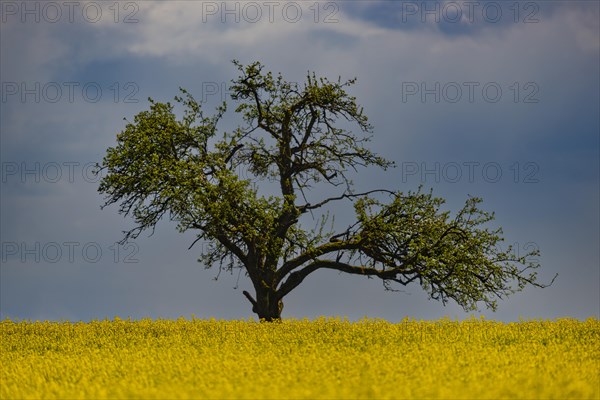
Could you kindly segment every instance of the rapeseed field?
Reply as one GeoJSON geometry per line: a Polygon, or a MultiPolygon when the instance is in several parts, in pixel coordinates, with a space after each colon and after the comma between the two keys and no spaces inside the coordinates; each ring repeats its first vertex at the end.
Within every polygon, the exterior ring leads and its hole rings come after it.
{"type": "Polygon", "coordinates": [[[406,320],[396,324],[380,320],[347,321],[340,319],[288,320],[278,323],[261,323],[249,321],[185,320],[116,320],[71,323],[67,322],[0,322],[0,398],[8,399],[134,398],[138,399],[289,398],[376,398],[497,399],[508,398],[531,399],[600,399],[600,321],[567,319],[548,321],[536,320],[506,323],[481,319],[424,321],[406,320]]]}

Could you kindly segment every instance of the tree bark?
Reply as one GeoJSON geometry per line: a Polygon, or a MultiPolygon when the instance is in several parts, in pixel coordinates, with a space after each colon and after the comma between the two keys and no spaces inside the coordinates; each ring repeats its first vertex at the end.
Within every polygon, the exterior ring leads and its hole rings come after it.
{"type": "Polygon", "coordinates": [[[247,291],[243,291],[244,294],[252,304],[252,311],[258,315],[259,320],[270,322],[281,320],[281,315],[283,307],[283,302],[278,297],[276,292],[267,288],[263,290],[258,290],[256,298],[255,300],[247,291]]]}

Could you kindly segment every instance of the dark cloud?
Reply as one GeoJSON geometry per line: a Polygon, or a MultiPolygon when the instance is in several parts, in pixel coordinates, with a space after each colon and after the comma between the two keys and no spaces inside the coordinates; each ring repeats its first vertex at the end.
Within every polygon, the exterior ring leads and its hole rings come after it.
{"type": "MultiPolygon", "coordinates": [[[[307,6],[303,21],[221,23],[217,17],[203,23],[200,2],[143,2],[135,25],[106,21],[49,24],[21,23],[14,19],[0,25],[2,89],[7,98],[0,103],[1,208],[2,264],[0,268],[0,318],[89,319],[118,316],[173,318],[183,316],[242,318],[253,315],[240,290],[251,288],[246,276],[223,275],[215,283],[216,270],[206,270],[197,261],[199,248],[187,249],[194,239],[193,233],[178,234],[173,224],[164,220],[154,236],[141,235],[130,248],[116,246],[123,230],[131,227],[131,220],[120,217],[115,206],[100,211],[102,200],[88,166],[100,159],[130,118],[148,107],[147,97],[170,102],[182,85],[204,102],[207,114],[226,97],[229,81],[237,72],[230,62],[234,57],[246,63],[258,60],[290,80],[302,80],[308,69],[332,78],[360,78],[352,90],[376,129],[371,147],[399,165],[392,171],[363,170],[353,177],[358,189],[387,188],[413,191],[421,184],[448,200],[447,209],[456,210],[469,195],[484,197],[484,208],[497,211],[497,224],[505,227],[506,239],[523,251],[535,245],[542,251],[540,279],[547,283],[557,272],[561,275],[550,289],[529,289],[500,304],[497,314],[484,313],[490,318],[513,320],[523,317],[597,316],[600,310],[599,269],[599,121],[598,4],[591,2],[527,2],[539,5],[539,23],[514,23],[510,2],[502,2],[503,16],[500,21],[437,21],[428,13],[425,23],[411,11],[411,2],[357,2],[337,3],[336,23],[315,23],[307,6]],[[66,93],[56,102],[51,101],[53,84],[65,88],[65,81],[78,83],[71,102],[66,93]],[[32,88],[38,81],[40,101],[34,101],[36,93],[7,95],[7,82],[32,88]],[[95,102],[80,89],[91,83],[102,88],[102,96],[95,102]],[[487,85],[503,89],[498,101],[491,101],[482,90],[487,85]],[[468,82],[477,82],[474,101],[469,101],[468,82]],[[456,101],[456,87],[463,89],[462,97],[456,101]],[[524,102],[527,95],[538,102],[524,102]]],[[[408,316],[427,318],[467,316],[456,306],[431,302],[417,285],[401,293],[383,292],[380,282],[341,275],[330,271],[313,274],[285,300],[285,317],[339,315],[357,319],[367,315],[396,321],[408,316]]],[[[354,216],[349,202],[334,206],[337,226],[346,226],[354,216]]],[[[240,121],[230,109],[220,129],[233,129],[240,121]]],[[[494,2],[480,1],[480,8],[492,9],[494,2]]],[[[309,194],[315,198],[324,192],[317,189],[309,194]]],[[[450,13],[452,5],[438,3],[450,13]]]]}
{"type": "MultiPolygon", "coordinates": [[[[364,1],[340,2],[340,8],[351,17],[366,21],[373,25],[390,29],[410,31],[417,30],[433,30],[449,36],[473,35],[482,30],[494,30],[499,32],[519,24],[535,24],[542,23],[546,18],[550,18],[556,13],[564,10],[560,2],[548,1],[513,2],[484,0],[478,1],[391,1],[387,0],[375,1],[364,1]]],[[[585,7],[585,1],[572,1],[570,7],[585,7]]]]}

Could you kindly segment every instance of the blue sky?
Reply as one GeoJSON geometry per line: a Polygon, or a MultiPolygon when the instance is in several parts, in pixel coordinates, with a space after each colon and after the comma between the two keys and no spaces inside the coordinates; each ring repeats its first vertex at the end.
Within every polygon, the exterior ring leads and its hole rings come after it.
{"type": "MultiPolygon", "coordinates": [[[[596,317],[600,314],[600,198],[599,175],[600,10],[596,1],[454,2],[355,1],[351,2],[246,2],[152,1],[110,2],[75,2],[71,11],[61,2],[0,2],[0,61],[1,217],[0,318],[82,320],[122,317],[174,318],[178,317],[253,318],[242,291],[251,287],[247,278],[223,274],[215,282],[216,270],[206,270],[196,261],[199,249],[186,250],[195,237],[193,233],[178,234],[173,223],[163,220],[153,236],[142,235],[127,247],[114,244],[133,222],[119,216],[115,206],[100,210],[102,200],[89,167],[100,160],[128,119],[148,107],[147,97],[169,102],[182,86],[204,102],[206,113],[227,97],[226,84],[237,75],[231,59],[247,63],[257,60],[292,81],[301,81],[309,70],[331,78],[359,78],[352,90],[374,127],[372,149],[398,164],[392,171],[364,170],[353,177],[357,187],[414,190],[421,184],[447,199],[448,209],[456,210],[469,195],[484,197],[483,207],[494,212],[507,240],[523,252],[536,247],[541,251],[539,280],[547,282],[560,273],[552,288],[530,288],[500,303],[497,313],[481,310],[485,317],[509,321],[521,318],[596,317]]],[[[418,286],[408,286],[403,294],[385,292],[380,282],[331,272],[315,273],[285,299],[284,317],[346,316],[354,320],[366,316],[398,321],[404,318],[468,317],[458,306],[430,301],[418,286]]],[[[230,110],[220,128],[232,129],[242,121],[230,110]]],[[[335,208],[340,225],[349,222],[351,206],[335,208]]]]}

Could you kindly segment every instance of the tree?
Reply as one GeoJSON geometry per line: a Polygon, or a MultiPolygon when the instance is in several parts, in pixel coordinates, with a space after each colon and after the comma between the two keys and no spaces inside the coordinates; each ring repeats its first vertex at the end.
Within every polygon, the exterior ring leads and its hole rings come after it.
{"type": "Polygon", "coordinates": [[[252,281],[255,293],[244,292],[258,317],[267,321],[280,319],[285,296],[293,290],[309,275],[319,270],[327,269],[382,279],[385,289],[418,282],[431,298],[446,302],[451,298],[466,310],[474,310],[480,302],[495,310],[496,301],[529,285],[546,287],[536,282],[537,250],[518,257],[510,247],[504,252],[498,248],[503,230],[486,228],[495,215],[478,209],[480,198],[468,198],[463,208],[453,216],[440,209],[444,201],[421,189],[406,193],[380,189],[356,193],[347,173],[369,165],[385,169],[394,165],[366,148],[372,129],[363,111],[346,91],[356,80],[332,81],[309,74],[302,85],[284,80],[281,74],[275,77],[258,62],[245,66],[234,60],[241,75],[230,86],[231,99],[239,103],[235,111],[242,114],[245,125],[218,136],[217,124],[227,110],[225,101],[210,118],[203,115],[200,104],[183,88],[175,100],[184,110],[182,118],[177,120],[173,104],[150,101],[150,109],[139,113],[117,136],[117,145],[108,149],[99,168],[107,171],[100,183],[99,192],[105,195],[104,206],[119,203],[119,213],[132,216],[137,226],[125,232],[124,242],[155,226],[166,214],[177,223],[180,231],[196,230],[197,240],[206,242],[199,261],[222,270],[242,269],[252,281]],[[345,229],[335,231],[327,210],[341,202],[353,203],[356,221],[345,229]],[[319,184],[335,191],[331,196],[309,201],[310,189],[319,184]],[[350,123],[361,131],[358,135],[339,126],[341,122],[350,123]],[[239,176],[242,166],[249,176],[239,176]],[[316,227],[307,230],[307,222],[316,227]]]}

